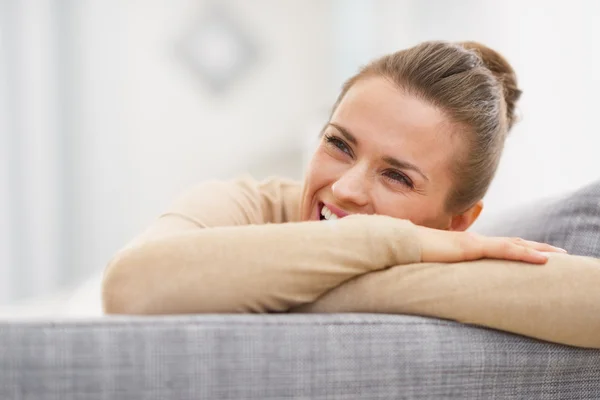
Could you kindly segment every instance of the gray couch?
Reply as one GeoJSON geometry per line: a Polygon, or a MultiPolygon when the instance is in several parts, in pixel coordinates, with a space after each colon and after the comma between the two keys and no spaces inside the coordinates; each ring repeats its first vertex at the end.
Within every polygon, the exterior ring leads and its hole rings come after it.
{"type": "MultiPolygon", "coordinates": [[[[544,342],[507,333],[443,320],[413,316],[357,314],[310,315],[271,314],[267,315],[219,315],[152,317],[109,317],[97,320],[0,323],[0,399],[356,399],[600,399],[600,350],[581,349],[544,342]]],[[[502,226],[482,226],[479,231],[490,234],[518,236],[552,243],[580,255],[600,257],[600,181],[577,192],[502,216],[502,226]]]]}

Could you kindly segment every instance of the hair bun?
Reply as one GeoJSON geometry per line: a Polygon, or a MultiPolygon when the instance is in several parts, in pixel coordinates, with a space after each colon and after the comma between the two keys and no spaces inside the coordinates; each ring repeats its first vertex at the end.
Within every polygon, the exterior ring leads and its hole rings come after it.
{"type": "Polygon", "coordinates": [[[515,112],[517,102],[523,92],[517,87],[517,80],[515,72],[506,59],[500,54],[494,50],[480,43],[471,41],[459,43],[466,49],[471,50],[476,52],[482,60],[486,67],[491,71],[502,86],[507,109],[508,129],[512,127],[516,119],[515,112]]]}

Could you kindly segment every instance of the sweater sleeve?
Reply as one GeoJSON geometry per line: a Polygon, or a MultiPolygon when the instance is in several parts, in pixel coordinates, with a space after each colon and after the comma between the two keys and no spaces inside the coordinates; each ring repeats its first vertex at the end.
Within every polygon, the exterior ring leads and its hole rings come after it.
{"type": "Polygon", "coordinates": [[[257,181],[248,176],[244,176],[236,179],[225,181],[216,180],[203,182],[192,186],[176,197],[164,212],[148,227],[128,244],[124,249],[155,239],[186,231],[207,228],[234,226],[254,225],[295,221],[299,220],[299,199],[301,192],[300,182],[273,177],[262,181],[257,181]]]}
{"type": "Polygon", "coordinates": [[[420,262],[420,248],[414,233],[415,227],[410,221],[381,216],[356,215],[335,221],[296,222],[278,223],[294,218],[298,195],[287,183],[269,188],[247,184],[234,186],[215,183],[194,190],[176,201],[175,205],[144,233],[116,255],[106,268],[103,281],[103,306],[107,313],[152,314],[216,312],[258,312],[285,311],[292,307],[311,302],[342,283],[359,275],[399,264],[420,262]]]}
{"type": "Polygon", "coordinates": [[[349,281],[330,291],[313,303],[294,308],[292,312],[366,312],[411,314],[441,318],[488,327],[564,344],[583,347],[600,348],[600,259],[555,253],[549,253],[549,262],[543,266],[517,262],[488,259],[450,264],[434,263],[422,263],[397,267],[365,274],[349,281]]]}

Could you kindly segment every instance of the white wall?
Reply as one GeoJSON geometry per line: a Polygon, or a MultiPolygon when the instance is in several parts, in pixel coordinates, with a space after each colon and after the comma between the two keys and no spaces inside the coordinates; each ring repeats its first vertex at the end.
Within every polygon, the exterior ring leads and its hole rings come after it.
{"type": "MultiPolygon", "coordinates": [[[[0,282],[0,304],[7,302],[11,297],[12,263],[14,258],[12,251],[13,241],[11,237],[11,221],[10,210],[12,206],[12,200],[10,196],[0,196],[0,274],[3,278],[0,282]]],[[[10,162],[9,144],[11,139],[9,136],[8,117],[8,87],[6,67],[4,63],[0,62],[0,193],[9,193],[11,177],[9,168],[10,162]]],[[[0,23],[0,60],[6,52],[6,39],[2,23],[0,23]]]]}
{"type": "Polygon", "coordinates": [[[192,183],[211,178],[228,178],[247,171],[260,175],[280,173],[300,177],[307,124],[329,99],[326,95],[329,75],[330,48],[328,17],[330,4],[317,0],[262,0],[221,2],[257,46],[259,51],[257,60],[229,91],[214,96],[176,50],[185,33],[209,11],[208,2],[187,0],[99,1],[86,0],[78,9],[78,30],[81,35],[81,88],[81,171],[79,191],[83,205],[80,228],[85,238],[81,243],[80,264],[87,266],[90,262],[102,267],[109,256],[160,213],[176,193],[192,183]]]}
{"type": "Polygon", "coordinates": [[[54,27],[48,15],[52,13],[51,0],[24,0],[17,3],[9,2],[0,4],[0,87],[2,93],[0,103],[0,147],[1,168],[0,175],[0,254],[0,280],[10,288],[2,289],[0,301],[7,301],[16,293],[31,295],[35,293],[51,290],[57,282],[59,264],[61,259],[60,234],[60,181],[55,178],[60,175],[56,104],[53,100],[56,94],[55,65],[54,27]]]}

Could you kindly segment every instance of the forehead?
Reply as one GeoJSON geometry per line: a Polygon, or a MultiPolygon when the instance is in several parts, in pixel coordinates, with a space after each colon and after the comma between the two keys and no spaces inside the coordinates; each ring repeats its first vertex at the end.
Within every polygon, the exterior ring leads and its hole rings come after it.
{"type": "Polygon", "coordinates": [[[331,122],[338,123],[355,135],[361,148],[408,161],[417,165],[427,173],[432,174],[438,169],[446,169],[456,151],[458,136],[453,134],[452,124],[441,110],[413,95],[406,93],[384,77],[371,77],[358,81],[349,89],[332,116],[331,122]]]}

